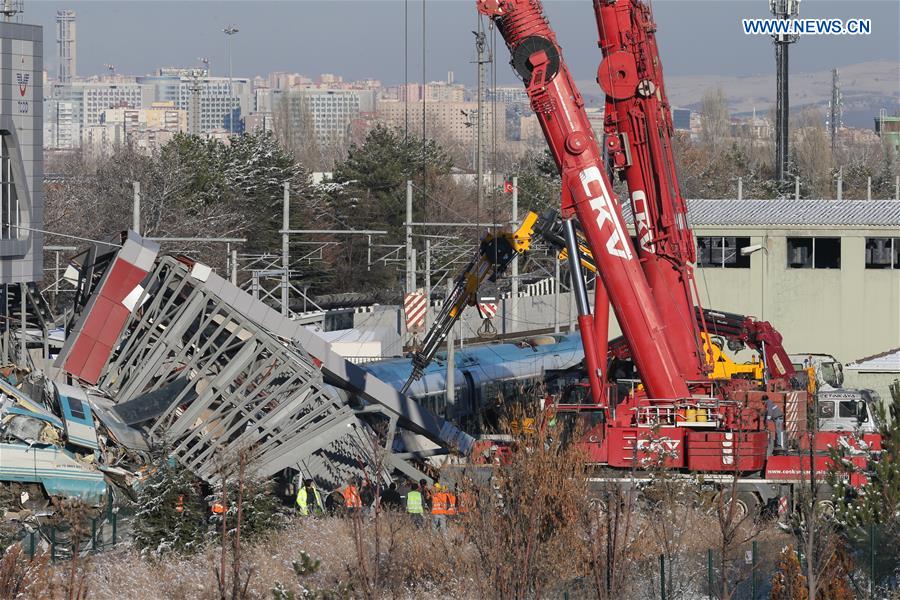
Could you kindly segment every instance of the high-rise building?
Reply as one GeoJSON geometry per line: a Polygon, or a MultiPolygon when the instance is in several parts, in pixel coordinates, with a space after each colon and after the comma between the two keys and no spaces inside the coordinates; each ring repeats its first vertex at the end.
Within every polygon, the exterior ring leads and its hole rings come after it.
{"type": "MultiPolygon", "coordinates": [[[[466,149],[473,147],[477,133],[478,102],[426,102],[424,105],[426,129],[426,136],[435,138],[443,142],[453,141],[464,144],[466,149]]],[[[390,127],[404,129],[406,122],[406,115],[410,114],[409,125],[411,134],[421,135],[423,102],[410,102],[407,109],[406,102],[379,102],[377,113],[379,121],[390,127]]],[[[506,104],[496,103],[495,107],[485,104],[485,118],[483,127],[484,143],[488,148],[495,135],[498,143],[505,144],[507,139],[506,122],[506,104]],[[496,129],[492,122],[493,107],[497,115],[496,129]]]]}
{"type": "MultiPolygon", "coordinates": [[[[252,85],[248,78],[211,77],[207,74],[197,77],[191,76],[189,69],[160,69],[160,74],[136,78],[137,83],[153,87],[152,101],[160,102],[173,101],[177,107],[188,111],[189,131],[201,134],[206,134],[219,129],[229,129],[228,125],[229,119],[237,120],[250,113],[254,103],[252,95],[252,85]],[[193,116],[192,103],[200,117],[193,116]],[[199,117],[199,123],[191,122],[199,117]]],[[[240,126],[236,124],[232,130],[235,134],[240,132],[240,126]]]]}
{"type": "MultiPolygon", "coordinates": [[[[302,89],[284,93],[280,102],[286,102],[289,120],[281,126],[291,126],[292,135],[306,135],[302,132],[312,132],[320,144],[327,144],[346,141],[350,123],[361,114],[374,112],[376,105],[376,94],[375,90],[355,89],[341,89],[315,88],[313,89],[302,89]]],[[[276,113],[283,109],[281,104],[272,107],[276,113]]]]}
{"type": "Polygon", "coordinates": [[[57,36],[57,55],[58,63],[57,78],[59,82],[67,83],[73,80],[76,76],[76,14],[74,10],[57,10],[56,20],[57,36]]]}

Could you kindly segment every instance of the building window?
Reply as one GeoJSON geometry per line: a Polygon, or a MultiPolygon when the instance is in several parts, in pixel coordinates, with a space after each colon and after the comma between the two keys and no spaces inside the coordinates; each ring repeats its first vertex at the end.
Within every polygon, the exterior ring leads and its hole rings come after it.
{"type": "Polygon", "coordinates": [[[840,267],[841,242],[840,238],[824,237],[815,238],[809,237],[799,237],[795,238],[789,237],[787,241],[787,262],[789,268],[839,269],[840,267]]]}
{"type": "Polygon", "coordinates": [[[741,254],[740,249],[750,245],[750,237],[734,237],[714,236],[712,237],[697,237],[697,266],[703,268],[750,268],[750,256],[741,254]]]}
{"type": "Polygon", "coordinates": [[[900,238],[867,238],[865,248],[865,269],[900,269],[900,238]]]}
{"type": "Polygon", "coordinates": [[[18,239],[19,212],[17,194],[12,172],[12,163],[6,140],[4,137],[0,146],[0,239],[18,239]]]}

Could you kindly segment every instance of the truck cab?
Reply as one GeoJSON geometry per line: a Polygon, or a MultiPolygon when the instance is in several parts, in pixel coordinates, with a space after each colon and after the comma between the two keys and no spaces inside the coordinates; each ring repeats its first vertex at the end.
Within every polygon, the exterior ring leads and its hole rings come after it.
{"type": "Polygon", "coordinates": [[[832,355],[820,353],[800,353],[789,355],[793,366],[796,371],[804,371],[811,365],[815,370],[818,389],[834,389],[841,388],[844,381],[843,368],[841,363],[832,355]]]}
{"type": "Polygon", "coordinates": [[[880,401],[878,394],[872,390],[864,389],[856,390],[841,389],[837,390],[821,390],[817,396],[817,407],[818,425],[820,431],[837,432],[846,431],[850,432],[875,433],[879,430],[878,418],[874,408],[880,401]]]}

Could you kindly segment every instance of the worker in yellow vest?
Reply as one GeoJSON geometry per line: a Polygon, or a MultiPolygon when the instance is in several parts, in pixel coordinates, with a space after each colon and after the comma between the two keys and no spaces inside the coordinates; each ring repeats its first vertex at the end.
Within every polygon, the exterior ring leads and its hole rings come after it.
{"type": "Polygon", "coordinates": [[[422,490],[425,484],[425,480],[421,480],[417,486],[412,488],[407,494],[406,499],[406,511],[412,518],[417,527],[421,528],[424,524],[424,513],[425,505],[422,490]]]}
{"type": "Polygon", "coordinates": [[[299,490],[297,494],[296,501],[299,513],[303,516],[309,516],[310,514],[319,515],[324,514],[324,505],[319,491],[315,485],[313,479],[306,479],[303,486],[299,490]]]}

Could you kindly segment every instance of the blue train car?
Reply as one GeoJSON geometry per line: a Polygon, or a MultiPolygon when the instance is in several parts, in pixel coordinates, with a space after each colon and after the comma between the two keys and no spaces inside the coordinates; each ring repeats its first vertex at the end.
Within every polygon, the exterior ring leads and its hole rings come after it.
{"type": "MultiPolygon", "coordinates": [[[[545,385],[545,374],[549,371],[560,371],[577,367],[584,357],[580,334],[562,335],[556,334],[530,338],[517,343],[506,343],[479,345],[455,351],[454,401],[451,405],[447,399],[446,352],[438,353],[421,378],[412,385],[408,394],[425,407],[451,421],[469,433],[487,433],[495,430],[504,414],[504,407],[534,398],[540,386],[545,385]]],[[[411,359],[404,358],[377,362],[362,365],[366,370],[400,390],[412,372],[411,359]]],[[[563,383],[555,378],[551,384],[557,386],[563,383]]]]}

